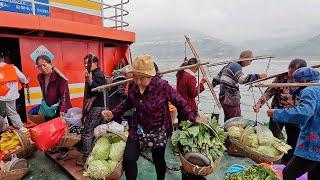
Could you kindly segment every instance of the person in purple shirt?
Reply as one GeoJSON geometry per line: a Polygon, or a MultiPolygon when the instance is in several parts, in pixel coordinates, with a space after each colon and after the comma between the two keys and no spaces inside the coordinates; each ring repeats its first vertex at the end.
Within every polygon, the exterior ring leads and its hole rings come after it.
{"type": "Polygon", "coordinates": [[[132,72],[133,76],[133,83],[129,84],[128,98],[112,110],[106,110],[102,112],[104,119],[108,121],[121,115],[128,110],[134,107],[136,110],[132,119],[129,123],[129,135],[123,157],[123,162],[126,178],[129,180],[136,179],[138,170],[136,161],[137,161],[141,152],[147,149],[151,149],[153,162],[154,162],[158,180],[164,180],[166,171],[165,152],[166,143],[172,131],[172,127],[168,127],[166,122],[170,119],[170,116],[168,104],[169,101],[182,113],[191,121],[199,123],[204,121],[194,113],[183,98],[179,95],[177,91],[170,86],[167,81],[164,80],[157,76],[152,57],[149,55],[140,55],[134,60],[132,72]]]}

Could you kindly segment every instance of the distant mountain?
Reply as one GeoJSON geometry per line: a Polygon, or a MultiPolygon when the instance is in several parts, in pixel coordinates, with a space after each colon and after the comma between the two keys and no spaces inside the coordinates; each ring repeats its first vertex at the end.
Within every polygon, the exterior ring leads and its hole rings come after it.
{"type": "MultiPolygon", "coordinates": [[[[132,50],[133,56],[140,54],[146,53],[159,58],[183,58],[185,55],[185,41],[184,34],[190,37],[195,48],[199,51],[199,55],[202,57],[212,58],[216,58],[232,56],[239,54],[238,48],[224,41],[204,34],[199,32],[180,30],[156,30],[149,30],[137,31],[137,42],[132,45],[132,50]]],[[[191,57],[191,52],[187,44],[187,57],[191,57]]]]}
{"type": "Polygon", "coordinates": [[[276,50],[280,55],[285,56],[320,56],[320,35],[318,35],[304,41],[294,43],[294,44],[281,48],[277,50],[276,50]]]}

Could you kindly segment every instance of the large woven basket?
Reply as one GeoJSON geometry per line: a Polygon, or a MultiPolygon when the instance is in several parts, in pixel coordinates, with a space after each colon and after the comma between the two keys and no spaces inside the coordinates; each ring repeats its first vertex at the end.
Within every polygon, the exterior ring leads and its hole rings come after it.
{"type": "MultiPolygon", "coordinates": [[[[121,159],[116,166],[113,171],[108,174],[106,178],[106,179],[111,180],[120,180],[121,177],[123,173],[123,159],[121,159]]],[[[114,134],[118,136],[124,141],[126,142],[127,141],[127,137],[124,135],[118,132],[114,131],[110,129],[106,129],[107,133],[103,134],[96,138],[94,143],[101,137],[107,137],[111,135],[109,134],[114,134]]],[[[88,162],[89,158],[88,158],[86,163],[85,164],[85,170],[87,170],[88,166],[88,162]]]]}
{"type": "Polygon", "coordinates": [[[5,180],[18,180],[23,179],[21,178],[28,174],[29,170],[29,168],[23,168],[21,169],[17,169],[9,171],[2,171],[1,169],[0,174],[0,179],[5,180]]]}
{"type": "Polygon", "coordinates": [[[230,138],[230,140],[233,144],[235,146],[247,157],[251,159],[257,163],[269,163],[280,160],[284,154],[283,152],[279,155],[274,157],[268,156],[259,152],[256,151],[249,147],[243,144],[245,139],[248,135],[250,126],[247,127],[246,127],[238,140],[234,138],[230,138]]]}
{"type": "Polygon", "coordinates": [[[13,131],[18,137],[21,144],[21,148],[11,153],[5,155],[3,159],[3,160],[8,161],[11,159],[12,154],[17,154],[15,155],[19,158],[24,158],[32,156],[36,151],[37,149],[34,143],[30,143],[30,141],[28,137],[25,134],[18,130],[13,130],[13,131]]]}
{"type": "MultiPolygon", "coordinates": [[[[200,167],[196,165],[191,163],[185,159],[181,152],[179,152],[179,155],[182,167],[185,172],[196,175],[205,176],[206,176],[212,173],[216,168],[219,164],[220,162],[220,158],[217,159],[213,162],[211,162],[211,165],[202,167],[200,167]]],[[[205,126],[213,133],[213,135],[217,138],[219,138],[217,132],[212,128],[208,125],[204,123],[201,124],[205,126]]]]}
{"type": "Polygon", "coordinates": [[[65,147],[70,148],[76,145],[81,139],[81,135],[75,134],[66,133],[60,140],[55,147],[65,147]]]}

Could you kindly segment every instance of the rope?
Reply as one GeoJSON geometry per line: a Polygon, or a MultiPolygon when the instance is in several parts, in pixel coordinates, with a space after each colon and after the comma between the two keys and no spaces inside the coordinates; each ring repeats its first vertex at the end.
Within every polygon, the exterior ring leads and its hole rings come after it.
{"type": "MultiPolygon", "coordinates": [[[[252,96],[254,103],[255,104],[256,104],[256,100],[254,94],[252,86],[248,89],[251,90],[252,96]]],[[[258,113],[256,113],[256,117],[255,121],[256,125],[255,123],[256,126],[258,122],[258,113]]]]}
{"type": "Polygon", "coordinates": [[[268,74],[269,68],[270,70],[270,65],[272,58],[270,56],[270,60],[269,58],[265,72],[265,74],[268,74]]]}
{"type": "Polygon", "coordinates": [[[200,101],[200,72],[198,69],[197,77],[198,81],[197,84],[198,82],[198,87],[197,92],[198,90],[197,99],[197,109],[199,109],[199,106],[198,108],[200,101]]]}

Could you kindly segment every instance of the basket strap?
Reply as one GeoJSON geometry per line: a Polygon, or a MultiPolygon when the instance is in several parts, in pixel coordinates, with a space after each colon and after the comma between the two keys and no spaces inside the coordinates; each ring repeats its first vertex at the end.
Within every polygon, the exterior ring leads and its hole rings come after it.
{"type": "Polygon", "coordinates": [[[19,130],[13,130],[13,131],[18,137],[20,141],[22,146],[25,148],[29,146],[30,146],[30,142],[29,140],[24,133],[23,133],[19,130]]]}
{"type": "Polygon", "coordinates": [[[200,124],[203,125],[213,132],[213,133],[218,140],[220,140],[218,135],[215,129],[214,129],[209,125],[203,122],[200,124]]]}
{"type": "Polygon", "coordinates": [[[244,143],[243,142],[248,133],[249,130],[250,129],[248,128],[252,126],[247,126],[244,130],[242,134],[241,134],[239,139],[240,143],[244,143]]]}

